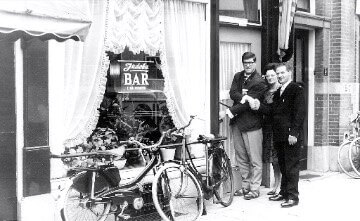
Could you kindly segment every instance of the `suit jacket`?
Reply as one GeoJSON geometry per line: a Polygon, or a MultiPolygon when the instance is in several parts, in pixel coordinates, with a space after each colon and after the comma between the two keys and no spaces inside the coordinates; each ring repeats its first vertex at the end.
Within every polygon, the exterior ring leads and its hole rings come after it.
{"type": "Polygon", "coordinates": [[[259,111],[269,114],[272,119],[273,135],[274,141],[287,141],[289,135],[295,136],[300,142],[303,138],[303,123],[305,118],[306,112],[305,98],[304,96],[303,87],[296,83],[292,82],[285,88],[281,96],[280,93],[280,88],[275,92],[273,100],[274,101],[269,107],[261,103],[259,111]]]}
{"type": "Polygon", "coordinates": [[[257,71],[255,70],[248,78],[245,82],[244,79],[244,71],[239,72],[235,74],[232,83],[230,90],[230,98],[234,101],[233,105],[229,110],[236,116],[230,120],[230,124],[236,124],[239,128],[240,131],[251,131],[256,130],[261,128],[262,115],[255,111],[251,110],[248,103],[242,104],[240,102],[243,96],[242,89],[248,89],[247,94],[252,97],[262,100],[263,96],[267,89],[267,85],[265,81],[257,71]]]}

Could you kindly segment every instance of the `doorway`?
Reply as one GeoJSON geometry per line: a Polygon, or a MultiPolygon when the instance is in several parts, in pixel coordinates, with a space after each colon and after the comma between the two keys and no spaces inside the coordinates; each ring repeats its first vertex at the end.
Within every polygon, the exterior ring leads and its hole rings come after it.
{"type": "MultiPolygon", "coordinates": [[[[304,93],[305,97],[306,107],[308,107],[309,93],[309,86],[308,63],[308,56],[309,34],[309,30],[300,29],[296,29],[295,32],[294,63],[294,67],[293,80],[298,83],[304,87],[304,93]]],[[[300,170],[306,170],[307,168],[308,136],[308,118],[307,114],[304,121],[303,130],[303,141],[301,151],[300,170]]]]}

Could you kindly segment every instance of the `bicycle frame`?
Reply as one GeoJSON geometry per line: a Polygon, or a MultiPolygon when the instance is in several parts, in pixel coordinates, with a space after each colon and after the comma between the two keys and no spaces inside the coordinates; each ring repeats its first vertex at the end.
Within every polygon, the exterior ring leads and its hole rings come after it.
{"type": "Polygon", "coordinates": [[[223,141],[227,139],[228,138],[218,138],[207,141],[196,141],[187,143],[186,135],[185,135],[184,131],[178,136],[182,136],[181,151],[181,159],[179,160],[180,164],[186,167],[197,176],[200,183],[202,187],[204,192],[208,194],[212,192],[216,184],[215,183],[211,183],[210,177],[209,152],[209,148],[211,148],[213,144],[219,143],[223,144],[223,141]],[[193,145],[191,144],[203,144],[205,148],[205,173],[204,175],[202,174],[197,170],[195,165],[190,155],[189,146],[189,145],[193,145]],[[186,157],[186,153],[190,156],[188,160],[186,157]],[[203,177],[205,177],[205,181],[204,182],[203,177]]]}

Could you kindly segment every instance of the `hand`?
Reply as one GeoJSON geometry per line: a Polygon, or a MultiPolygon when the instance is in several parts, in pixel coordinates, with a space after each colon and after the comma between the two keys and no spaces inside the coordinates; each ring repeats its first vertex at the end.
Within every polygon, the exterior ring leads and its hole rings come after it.
{"type": "Polygon", "coordinates": [[[220,111],[219,114],[219,119],[221,119],[225,118],[226,114],[226,112],[224,111],[220,111]]]}
{"type": "Polygon", "coordinates": [[[247,95],[244,95],[241,100],[240,103],[243,104],[247,102],[248,102],[251,97],[247,95]]]}
{"type": "Polygon", "coordinates": [[[249,105],[252,110],[258,110],[260,106],[260,101],[257,99],[251,99],[253,100],[249,101],[249,105]]]}
{"type": "Polygon", "coordinates": [[[289,135],[288,140],[289,144],[292,145],[296,144],[297,142],[297,138],[294,136],[289,135]]]}

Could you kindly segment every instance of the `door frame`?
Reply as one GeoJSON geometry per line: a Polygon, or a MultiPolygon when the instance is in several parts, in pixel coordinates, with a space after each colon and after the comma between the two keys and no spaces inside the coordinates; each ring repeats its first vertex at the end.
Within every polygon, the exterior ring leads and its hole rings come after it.
{"type": "MultiPolygon", "coordinates": [[[[307,102],[307,111],[306,118],[307,130],[305,135],[306,139],[303,144],[307,147],[307,161],[306,165],[303,165],[302,169],[310,168],[311,163],[310,160],[312,159],[311,155],[312,149],[314,146],[314,133],[315,111],[314,109],[315,105],[315,95],[314,97],[315,91],[314,87],[315,85],[315,78],[314,74],[315,66],[315,29],[307,27],[299,26],[295,26],[297,31],[301,30],[305,30],[307,32],[306,35],[307,43],[305,43],[305,50],[304,55],[306,59],[304,69],[305,67],[306,79],[305,77],[306,82],[304,82],[306,85],[305,90],[306,88],[305,94],[307,102]]],[[[296,36],[295,39],[296,42],[296,36]]]]}

